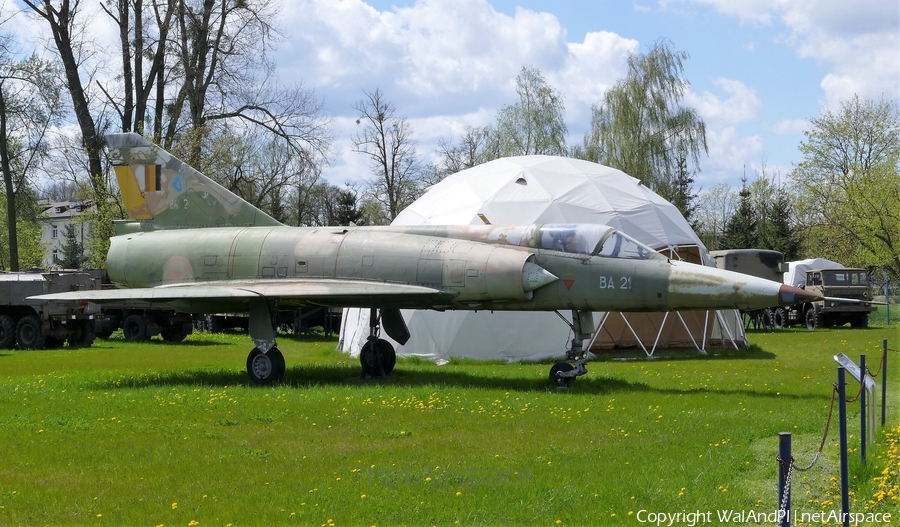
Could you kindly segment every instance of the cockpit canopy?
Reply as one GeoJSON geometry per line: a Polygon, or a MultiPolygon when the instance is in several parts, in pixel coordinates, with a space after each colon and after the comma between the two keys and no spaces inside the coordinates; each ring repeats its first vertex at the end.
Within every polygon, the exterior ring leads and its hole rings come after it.
{"type": "Polygon", "coordinates": [[[638,259],[664,258],[661,254],[649,247],[607,225],[595,224],[545,224],[540,226],[538,239],[540,248],[550,250],[604,257],[638,259]]]}

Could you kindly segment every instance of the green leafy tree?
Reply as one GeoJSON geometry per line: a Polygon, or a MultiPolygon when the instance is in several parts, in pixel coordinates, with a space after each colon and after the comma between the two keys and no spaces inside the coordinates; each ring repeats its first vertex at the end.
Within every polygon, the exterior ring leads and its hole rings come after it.
{"type": "Polygon", "coordinates": [[[685,189],[692,174],[698,172],[700,156],[707,153],[706,132],[705,124],[695,110],[682,105],[684,94],[689,84],[683,77],[683,61],[688,58],[687,53],[672,51],[665,41],[657,41],[648,54],[635,54],[628,57],[628,74],[606,93],[602,102],[592,107],[591,129],[584,137],[583,146],[575,150],[575,156],[619,169],[636,178],[663,197],[673,202],[689,194],[685,189]]]}
{"type": "Polygon", "coordinates": [[[726,224],[722,243],[723,249],[738,249],[759,248],[759,238],[757,229],[759,224],[759,214],[753,203],[751,191],[746,182],[746,178],[742,178],[742,187],[739,193],[739,202],[736,211],[726,224]]]}
{"type": "Polygon", "coordinates": [[[798,259],[801,254],[801,242],[794,211],[793,202],[794,198],[785,185],[776,184],[775,179],[767,174],[765,165],[759,172],[759,176],[750,187],[753,205],[756,211],[757,222],[756,229],[757,248],[775,250],[783,253],[786,262],[798,259]]]}
{"type": "Polygon", "coordinates": [[[562,94],[549,85],[536,67],[524,66],[516,79],[517,102],[503,107],[498,114],[496,131],[500,156],[539,155],[567,155],[567,147],[565,142],[567,130],[564,120],[565,111],[562,94]]]}
{"type": "Polygon", "coordinates": [[[42,232],[42,227],[38,219],[40,209],[36,195],[31,188],[26,186],[19,190],[15,202],[16,212],[11,216],[15,217],[15,229],[10,229],[7,224],[9,216],[6,209],[9,203],[4,196],[0,194],[0,270],[15,270],[29,269],[33,267],[42,267],[45,248],[41,240],[42,232]],[[18,264],[17,268],[13,269],[9,256],[11,254],[9,233],[14,232],[17,246],[18,264]]]}
{"type": "Polygon", "coordinates": [[[900,118],[896,102],[884,99],[861,99],[856,96],[842,102],[837,109],[825,109],[819,117],[812,120],[800,148],[803,158],[791,175],[799,191],[798,203],[805,230],[807,251],[836,260],[846,265],[886,269],[895,279],[900,277],[900,118]]]}

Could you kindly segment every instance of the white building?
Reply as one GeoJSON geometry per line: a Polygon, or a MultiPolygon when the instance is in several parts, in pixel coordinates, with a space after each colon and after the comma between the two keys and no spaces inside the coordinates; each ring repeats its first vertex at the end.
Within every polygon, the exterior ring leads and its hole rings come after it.
{"type": "Polygon", "coordinates": [[[89,231],[89,223],[83,220],[83,216],[94,209],[92,202],[78,201],[63,201],[43,204],[40,219],[42,226],[41,242],[45,249],[41,267],[46,270],[60,269],[59,263],[63,256],[63,248],[65,244],[66,225],[73,225],[82,248],[84,257],[88,257],[86,248],[89,231]]]}

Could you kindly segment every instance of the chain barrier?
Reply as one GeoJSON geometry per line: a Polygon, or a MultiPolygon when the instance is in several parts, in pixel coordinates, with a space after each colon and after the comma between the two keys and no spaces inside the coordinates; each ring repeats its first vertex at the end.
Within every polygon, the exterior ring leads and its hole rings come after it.
{"type": "MultiPolygon", "coordinates": [[[[818,449],[809,465],[802,467],[798,466],[795,462],[795,458],[792,457],[787,465],[787,471],[783,493],[779,507],[779,511],[786,510],[789,495],[791,487],[791,482],[794,470],[801,472],[805,472],[810,470],[816,465],[820,458],[828,436],[833,415],[835,401],[839,392],[836,382],[833,387],[829,411],[823,436],[818,449]]],[[[779,455],[775,458],[781,466],[785,467],[785,462],[779,455]]]]}
{"type": "Polygon", "coordinates": [[[867,371],[861,373],[862,378],[860,384],[860,388],[857,394],[853,398],[846,401],[848,403],[853,403],[857,401],[863,392],[865,388],[865,381],[868,374],[868,368],[866,368],[867,371]]]}
{"type": "MultiPolygon", "coordinates": [[[[779,512],[784,511],[786,515],[788,499],[790,493],[793,470],[795,466],[793,456],[788,464],[788,465],[784,488],[779,506],[779,512]]],[[[780,455],[775,457],[783,469],[785,464],[780,455]]]]}
{"type": "Polygon", "coordinates": [[[874,374],[867,366],[866,371],[869,376],[874,378],[879,376],[885,362],[888,349],[884,347],[878,369],[874,374]]]}
{"type": "Polygon", "coordinates": [[[808,466],[804,467],[797,466],[792,458],[791,462],[792,468],[794,468],[801,472],[807,472],[815,466],[819,459],[826,443],[829,430],[833,415],[834,405],[838,392],[838,388],[835,383],[833,386],[832,396],[829,411],[823,436],[818,449],[812,461],[808,466]]]}

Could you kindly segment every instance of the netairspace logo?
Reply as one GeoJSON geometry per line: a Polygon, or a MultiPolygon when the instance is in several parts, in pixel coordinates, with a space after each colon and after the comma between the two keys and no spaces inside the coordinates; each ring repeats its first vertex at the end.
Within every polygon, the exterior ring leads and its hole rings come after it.
{"type": "Polygon", "coordinates": [[[693,527],[704,524],[722,525],[727,524],[781,524],[790,513],[790,525],[812,524],[841,525],[846,518],[851,524],[862,525],[890,524],[892,520],[892,513],[843,513],[834,510],[813,512],[787,511],[782,510],[771,512],[751,510],[747,511],[727,510],[705,511],[656,512],[644,510],[638,511],[636,518],[639,523],[670,527],[679,526],[693,527]]]}

